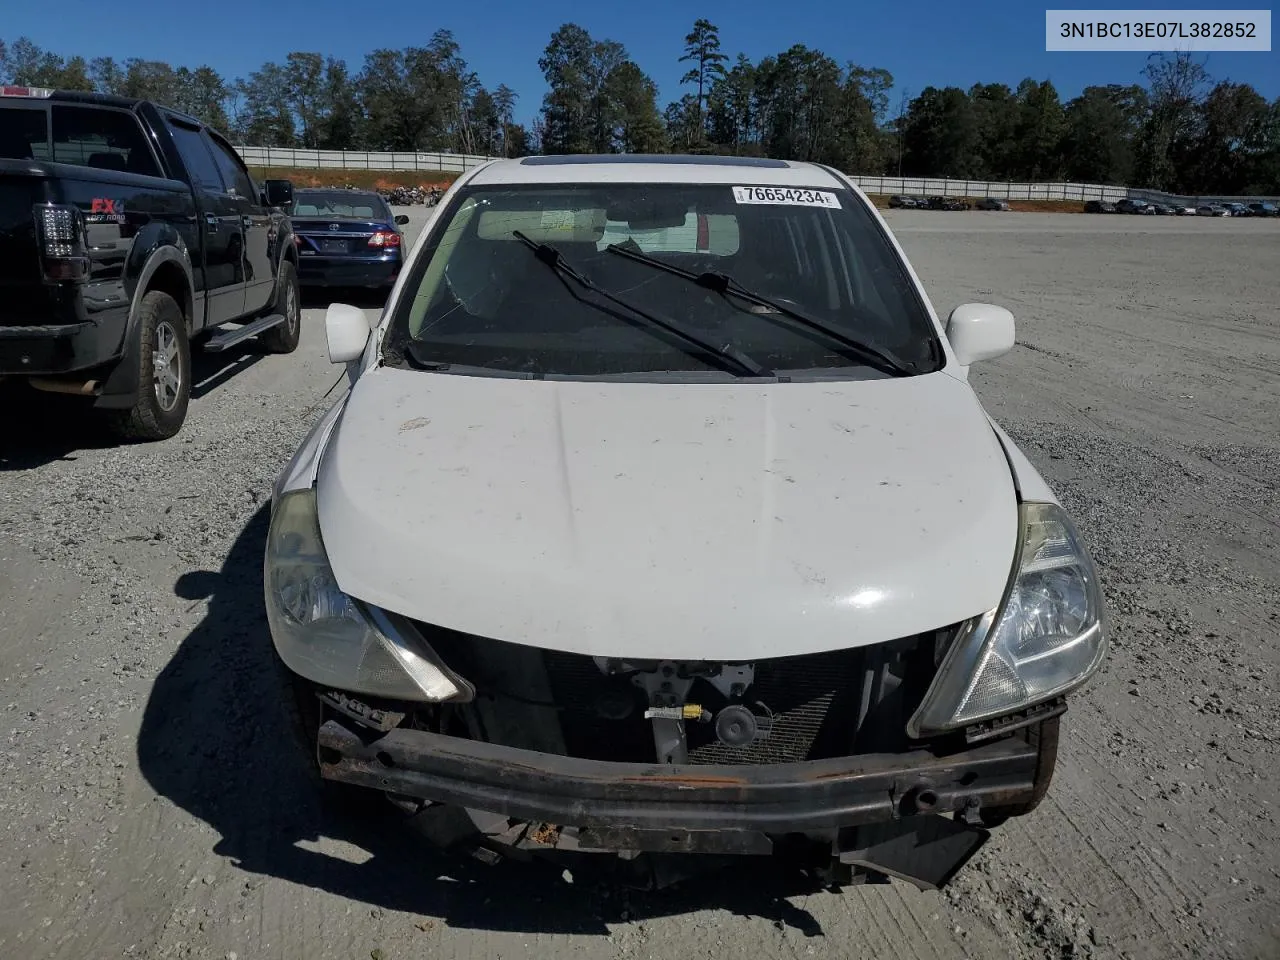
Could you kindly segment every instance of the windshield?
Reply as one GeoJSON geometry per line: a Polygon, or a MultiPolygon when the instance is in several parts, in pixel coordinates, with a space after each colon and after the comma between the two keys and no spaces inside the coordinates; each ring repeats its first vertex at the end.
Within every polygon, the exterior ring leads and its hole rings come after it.
{"type": "Polygon", "coordinates": [[[788,322],[783,312],[695,282],[609,248],[616,245],[695,274],[718,273],[781,307],[798,311],[923,373],[940,367],[942,354],[923,304],[884,232],[854,194],[846,190],[776,189],[741,185],[610,184],[473,187],[462,191],[441,214],[398,303],[383,351],[388,364],[437,368],[444,364],[542,376],[599,377],[696,373],[728,378],[722,363],[546,268],[529,244],[547,244],[598,289],[749,357],[758,365],[781,375],[843,371],[859,376],[884,376],[817,329],[788,322]]]}
{"type": "Polygon", "coordinates": [[[290,215],[297,217],[372,219],[387,219],[390,213],[379,197],[369,195],[329,194],[304,190],[295,191],[294,205],[290,215]]]}

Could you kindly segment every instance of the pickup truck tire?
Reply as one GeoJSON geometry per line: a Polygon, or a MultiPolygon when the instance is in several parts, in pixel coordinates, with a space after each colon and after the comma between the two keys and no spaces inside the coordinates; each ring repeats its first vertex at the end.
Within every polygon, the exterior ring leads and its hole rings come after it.
{"type": "Polygon", "coordinates": [[[301,314],[301,300],[300,285],[296,268],[290,260],[284,260],[281,265],[277,280],[276,296],[272,311],[284,315],[285,321],[262,334],[259,339],[264,349],[272,353],[291,353],[298,347],[300,336],[301,314]]]}
{"type": "Polygon", "coordinates": [[[176,435],[184,423],[190,399],[192,364],[185,318],[177,302],[169,294],[159,291],[150,291],[143,296],[138,310],[135,349],[138,353],[140,375],[138,391],[132,409],[107,411],[106,419],[109,430],[120,439],[135,441],[160,441],[176,435]]]}

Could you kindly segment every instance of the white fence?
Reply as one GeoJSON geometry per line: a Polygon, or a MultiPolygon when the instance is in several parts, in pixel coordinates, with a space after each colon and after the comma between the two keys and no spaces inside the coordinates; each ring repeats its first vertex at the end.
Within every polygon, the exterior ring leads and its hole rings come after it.
{"type": "MultiPolygon", "coordinates": [[[[1154,192],[1107,185],[1076,183],[1028,183],[955,180],[935,178],[888,177],[851,175],[851,179],[869,194],[982,197],[1022,200],[1080,201],[1095,200],[1118,201],[1129,196],[1144,197],[1154,192]]],[[[329,169],[415,171],[423,173],[463,173],[493,159],[487,156],[444,153],[331,151],[278,147],[241,146],[236,148],[248,166],[294,169],[329,169]]],[[[1256,199],[1275,199],[1247,197],[1238,199],[1246,203],[1256,199]]],[[[1182,198],[1187,202],[1196,203],[1194,198],[1182,198]]]]}
{"type": "Polygon", "coordinates": [[[1117,201],[1129,195],[1126,187],[1076,183],[1026,183],[956,180],[933,178],[908,178],[849,175],[851,179],[867,194],[945,196],[983,198],[987,197],[1011,200],[1036,200],[1077,201],[1098,200],[1117,201]]]}
{"type": "Polygon", "coordinates": [[[492,158],[477,155],[399,152],[332,151],[272,147],[237,146],[236,150],[249,166],[300,169],[342,169],[462,173],[481,164],[492,158]]]}

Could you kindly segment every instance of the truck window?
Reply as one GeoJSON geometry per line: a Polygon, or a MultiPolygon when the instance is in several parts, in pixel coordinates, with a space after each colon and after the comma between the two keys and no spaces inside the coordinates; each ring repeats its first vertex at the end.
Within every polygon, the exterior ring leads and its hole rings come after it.
{"type": "Polygon", "coordinates": [[[35,160],[48,160],[48,113],[43,107],[36,109],[16,107],[0,107],[0,159],[35,160]]]}
{"type": "Polygon", "coordinates": [[[177,148],[192,179],[192,185],[219,193],[224,191],[225,187],[213,157],[199,129],[170,119],[169,124],[177,148]]]}
{"type": "Polygon", "coordinates": [[[234,187],[235,191],[240,197],[258,203],[258,192],[246,170],[237,156],[217,138],[210,136],[209,141],[218,168],[225,183],[234,187]]]}
{"type": "Polygon", "coordinates": [[[136,117],[127,111],[54,104],[52,108],[52,157],[54,161],[151,176],[160,176],[161,172],[150,150],[136,117]]]}

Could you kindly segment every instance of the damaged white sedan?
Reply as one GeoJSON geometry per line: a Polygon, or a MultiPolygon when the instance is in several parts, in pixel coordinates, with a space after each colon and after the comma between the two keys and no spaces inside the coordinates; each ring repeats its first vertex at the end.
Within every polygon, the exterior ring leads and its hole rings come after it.
{"type": "Polygon", "coordinates": [[[844,175],[819,165],[755,159],[620,156],[495,160],[460,178],[437,206],[378,323],[339,303],[325,317],[331,360],[347,364],[351,387],[314,429],[276,484],[265,562],[265,601],[277,658],[296,696],[300,729],[322,779],[386,793],[442,841],[525,855],[601,850],[639,871],[702,859],[645,854],[772,855],[787,858],[832,882],[886,875],[943,887],[1001,821],[1034,809],[1051,780],[1065,699],[1098,669],[1108,645],[1102,593],[1085,545],[1040,475],[985,412],[968,382],[969,366],[1013,347],[1014,318],[999,306],[963,304],[941,322],[904,254],[871,203],[844,175]]]}

